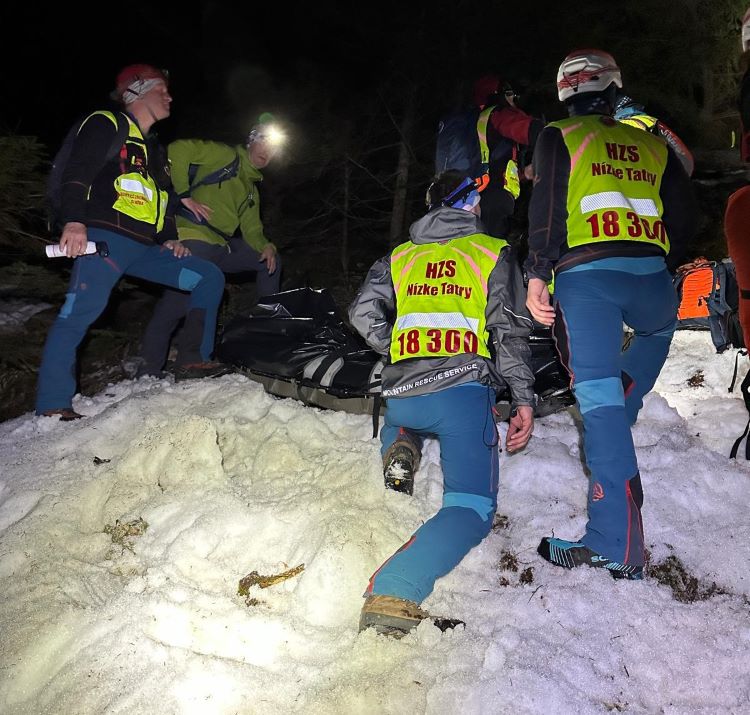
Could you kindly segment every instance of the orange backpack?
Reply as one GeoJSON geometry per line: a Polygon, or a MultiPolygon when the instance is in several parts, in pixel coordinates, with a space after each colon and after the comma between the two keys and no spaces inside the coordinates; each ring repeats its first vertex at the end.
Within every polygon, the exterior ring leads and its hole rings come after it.
{"type": "MultiPolygon", "coordinates": [[[[678,311],[678,320],[683,321],[695,319],[709,319],[708,299],[714,290],[714,267],[706,258],[700,257],[689,263],[679,267],[677,273],[679,283],[677,284],[680,301],[678,311]]],[[[707,327],[707,323],[699,325],[707,327]]]]}
{"type": "Polygon", "coordinates": [[[678,268],[674,280],[674,285],[679,299],[678,318],[678,329],[710,330],[714,345],[719,353],[731,347],[742,348],[744,344],[740,327],[738,312],[739,292],[735,274],[734,264],[728,259],[721,261],[709,261],[704,257],[700,257],[678,268]]]}

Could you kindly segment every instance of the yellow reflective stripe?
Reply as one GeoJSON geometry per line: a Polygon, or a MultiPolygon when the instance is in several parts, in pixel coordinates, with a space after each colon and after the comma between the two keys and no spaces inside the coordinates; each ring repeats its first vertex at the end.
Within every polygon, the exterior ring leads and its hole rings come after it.
{"type": "Polygon", "coordinates": [[[479,320],[470,317],[458,312],[447,313],[443,312],[417,312],[415,313],[409,313],[398,317],[395,326],[395,330],[404,330],[412,328],[426,327],[435,328],[466,328],[477,334],[479,327],[479,320]]]}
{"type": "Polygon", "coordinates": [[[120,187],[124,190],[134,193],[138,193],[142,195],[149,201],[153,200],[154,194],[152,189],[139,180],[129,179],[123,177],[120,182],[120,187]]]}
{"type": "MultiPolygon", "coordinates": [[[[408,277],[408,273],[416,259],[416,255],[411,261],[403,266],[400,271],[398,276],[394,275],[393,276],[394,287],[397,295],[399,293],[401,282],[404,277],[408,277]]],[[[419,246],[410,242],[409,242],[405,250],[394,252],[392,256],[392,265],[394,265],[403,257],[416,251],[419,246]]]]}
{"type": "Polygon", "coordinates": [[[630,125],[640,129],[649,130],[655,126],[658,120],[654,117],[644,114],[640,114],[638,115],[633,115],[617,120],[622,123],[630,125]]]}
{"type": "MultiPolygon", "coordinates": [[[[475,248],[491,260],[496,263],[500,254],[500,251],[496,251],[491,249],[487,246],[472,240],[469,244],[474,248],[475,248]]],[[[500,247],[501,249],[508,245],[503,239],[497,239],[496,242],[500,247]]],[[[473,263],[474,269],[478,276],[481,274],[481,270],[476,263],[473,263]]],[[[468,254],[466,254],[457,249],[454,249],[463,256],[468,257],[468,254]]]]}
{"type": "Polygon", "coordinates": [[[504,187],[514,198],[518,198],[520,194],[520,185],[518,167],[514,160],[510,159],[507,164],[504,176],[504,187]]]}
{"type": "Polygon", "coordinates": [[[597,136],[597,132],[589,132],[582,140],[577,150],[571,154],[571,173],[573,172],[591,141],[597,136]]]}
{"type": "Polygon", "coordinates": [[[392,255],[392,261],[395,262],[399,260],[404,256],[417,250],[419,246],[410,242],[409,242],[404,249],[399,251],[397,248],[392,255]]]}
{"type": "Polygon", "coordinates": [[[488,164],[490,159],[490,152],[487,141],[487,128],[490,116],[495,107],[494,105],[487,107],[481,111],[477,123],[477,131],[480,149],[480,158],[482,164],[488,164]]]}
{"type": "Polygon", "coordinates": [[[618,208],[631,209],[640,215],[659,217],[659,212],[655,203],[652,199],[627,197],[620,192],[607,191],[593,194],[582,197],[580,204],[581,212],[586,213],[603,209],[618,208]]]}

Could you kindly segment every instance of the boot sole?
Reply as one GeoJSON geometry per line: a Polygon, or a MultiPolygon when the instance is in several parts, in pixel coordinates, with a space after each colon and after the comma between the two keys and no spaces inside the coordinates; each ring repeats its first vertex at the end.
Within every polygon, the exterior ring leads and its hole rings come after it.
{"type": "Polygon", "coordinates": [[[359,630],[361,632],[369,628],[374,629],[377,633],[397,638],[401,638],[418,626],[421,620],[373,612],[363,612],[360,617],[359,630]]]}

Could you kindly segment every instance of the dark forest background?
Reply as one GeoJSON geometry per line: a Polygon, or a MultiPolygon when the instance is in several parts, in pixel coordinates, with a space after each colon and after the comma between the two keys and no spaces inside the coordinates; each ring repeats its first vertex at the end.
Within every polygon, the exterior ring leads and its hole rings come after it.
{"type": "MultiPolygon", "coordinates": [[[[117,6],[81,3],[69,8],[2,7],[0,21],[4,31],[0,142],[0,300],[24,297],[47,301],[56,306],[25,325],[26,337],[5,339],[0,354],[0,392],[14,370],[32,380],[46,330],[64,294],[70,262],[43,259],[43,243],[56,240],[44,227],[43,190],[50,159],[75,118],[106,105],[117,71],[128,63],[145,62],[169,69],[173,116],[155,126],[163,142],[192,136],[238,144],[261,113],[271,112],[290,136],[284,154],[266,170],[261,201],[267,236],[277,244],[285,261],[284,289],[304,285],[330,288],[342,308],[373,260],[407,237],[409,224],[424,213],[424,193],[432,175],[436,125],[441,114],[468,101],[473,78],[485,72],[498,72],[521,94],[518,103],[525,111],[550,121],[565,115],[556,97],[555,78],[559,63],[572,48],[599,47],[612,53],[621,67],[626,91],[672,127],[697,155],[694,185],[701,212],[693,253],[720,259],[725,253],[721,223],[727,195],[748,178],[732,139],[738,132],[737,89],[742,73],[740,21],[748,0],[645,0],[570,4],[540,0],[533,3],[457,2],[299,3],[192,2],[117,6]]],[[[125,279],[110,308],[97,325],[92,341],[110,341],[100,367],[118,365],[130,355],[158,289],[125,279]]],[[[247,284],[230,283],[223,319],[251,305],[247,284]]],[[[510,238],[523,250],[528,182],[523,188],[510,238]]]]}

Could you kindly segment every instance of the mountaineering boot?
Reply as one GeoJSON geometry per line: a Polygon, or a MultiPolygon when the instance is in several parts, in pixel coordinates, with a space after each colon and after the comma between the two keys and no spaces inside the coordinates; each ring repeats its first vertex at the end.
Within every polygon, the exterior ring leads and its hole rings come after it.
{"type": "Polygon", "coordinates": [[[77,413],[71,408],[62,408],[60,409],[52,409],[44,411],[40,416],[49,417],[59,416],[59,421],[63,422],[72,421],[83,418],[84,415],[77,413]]]}
{"type": "Polygon", "coordinates": [[[570,569],[584,565],[606,568],[614,579],[639,580],[643,578],[643,567],[622,564],[599,555],[580,542],[573,542],[552,537],[544,537],[538,547],[537,552],[546,560],[555,565],[570,569]]]}
{"type": "Polygon", "coordinates": [[[220,362],[205,361],[176,365],[174,371],[175,381],[179,381],[191,379],[198,379],[208,377],[216,377],[234,372],[232,366],[220,362]]]}
{"type": "Polygon", "coordinates": [[[187,313],[183,329],[179,337],[174,372],[175,381],[212,377],[216,377],[233,372],[233,366],[203,358],[200,349],[204,331],[206,310],[194,308],[187,313]]]}
{"type": "Polygon", "coordinates": [[[384,457],[384,480],[386,488],[412,495],[414,484],[414,474],[418,468],[420,460],[420,454],[418,450],[409,440],[396,440],[387,451],[384,457]]]}
{"type": "Polygon", "coordinates": [[[397,638],[401,638],[415,628],[422,620],[429,618],[429,614],[412,601],[388,595],[370,595],[366,599],[361,611],[359,626],[359,632],[372,627],[377,633],[397,638]]]}

